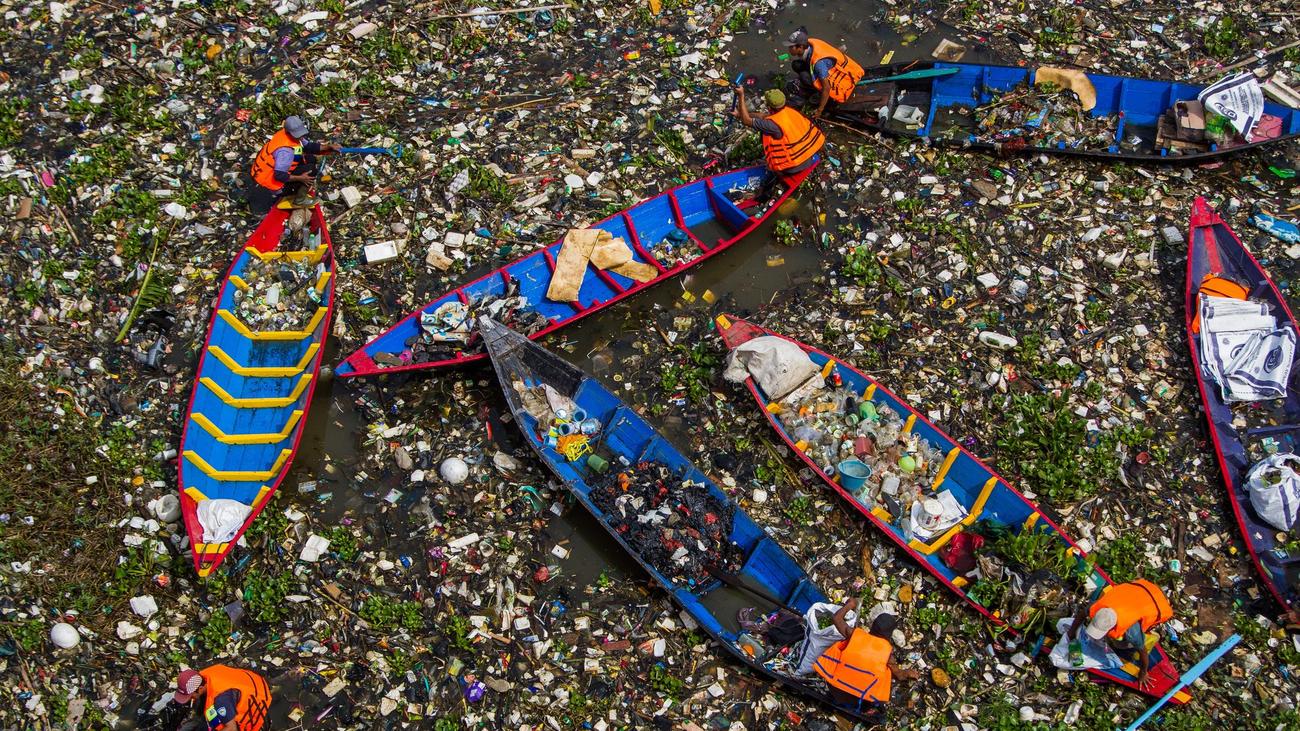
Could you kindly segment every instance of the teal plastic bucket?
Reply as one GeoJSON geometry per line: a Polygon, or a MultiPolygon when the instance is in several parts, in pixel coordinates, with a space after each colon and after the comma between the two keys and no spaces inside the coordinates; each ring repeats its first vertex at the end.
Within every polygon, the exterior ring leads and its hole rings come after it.
{"type": "Polygon", "coordinates": [[[872,473],[871,467],[858,459],[849,459],[839,463],[838,468],[841,486],[850,491],[856,491],[863,486],[872,473]]]}

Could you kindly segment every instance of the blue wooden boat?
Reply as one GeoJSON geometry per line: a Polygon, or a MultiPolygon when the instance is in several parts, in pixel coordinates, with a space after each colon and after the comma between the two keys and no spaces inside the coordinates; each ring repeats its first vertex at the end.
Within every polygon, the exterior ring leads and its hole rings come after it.
{"type": "Polygon", "coordinates": [[[767,173],[761,165],[710,176],[675,188],[592,225],[626,241],[634,251],[633,261],[653,265],[659,274],[645,283],[588,265],[576,303],[553,302],[545,297],[563,240],[527,255],[476,280],[445,293],[414,312],[349,356],[336,369],[337,376],[350,377],[461,365],[486,358],[479,339],[474,335],[466,346],[425,361],[413,356],[411,344],[421,333],[421,316],[454,301],[470,305],[513,292],[527,299],[530,310],[544,316],[548,324],[528,337],[535,340],[672,277],[730,248],[758,228],[814,170],[816,165],[785,179],[768,204],[760,208],[752,196],[767,173]],[[665,261],[653,254],[670,236],[686,237],[679,249],[687,254],[665,261]],[[721,238],[708,234],[707,230],[727,232],[721,238]]]}
{"type": "Polygon", "coordinates": [[[772,669],[741,649],[739,633],[728,627],[735,621],[714,611],[714,597],[726,586],[717,579],[693,584],[667,577],[628,543],[592,497],[598,483],[614,475],[599,475],[583,460],[572,461],[547,440],[550,424],[540,424],[524,403],[521,391],[547,385],[572,401],[602,425],[596,454],[605,454],[612,463],[621,457],[636,470],[645,464],[660,463],[683,480],[703,484],[719,503],[734,507],[727,537],[738,551],[740,567],[734,578],[774,600],[762,608],[767,611],[779,604],[802,615],[813,603],[826,601],[825,595],[793,558],[662,435],[598,381],[561,358],[493,320],[483,317],[478,326],[509,406],[528,444],[613,537],[698,624],[736,659],[763,676],[813,700],[835,707],[838,712],[864,720],[868,717],[836,705],[824,691],[826,686],[817,676],[795,678],[772,669]]]}
{"type": "MultiPolygon", "coordinates": [[[[1098,587],[1112,583],[1105,573],[1084,560],[1086,555],[1051,519],[1012,486],[908,404],[873,379],[839,359],[753,323],[721,314],[714,323],[729,351],[758,337],[773,336],[797,345],[822,371],[823,377],[840,378],[846,388],[877,407],[886,406],[905,419],[902,434],[917,434],[944,456],[930,488],[933,494],[948,490],[967,512],[967,516],[949,529],[925,542],[906,536],[899,524],[899,516],[894,516],[882,505],[866,505],[840,484],[840,476],[833,476],[801,449],[799,441],[787,430],[780,414],[782,407],[770,400],[751,376],[745,384],[773,428],[792,451],[825,483],[936,578],[994,624],[1015,635],[1005,616],[992,612],[973,598],[966,580],[953,572],[939,557],[941,550],[957,535],[980,521],[990,521],[1017,533],[1027,530],[1041,531],[1059,539],[1075,557],[1078,571],[1092,571],[1086,583],[1098,587]]],[[[1159,698],[1176,684],[1180,675],[1158,645],[1152,648],[1147,685],[1138,685],[1135,665],[1129,664],[1122,669],[1090,671],[1097,676],[1159,698]]],[[[1172,702],[1183,703],[1191,697],[1181,690],[1172,702]]]]}
{"type": "Polygon", "coordinates": [[[313,208],[306,228],[309,250],[280,250],[288,233],[286,227],[291,211],[272,208],[232,263],[221,286],[201,355],[183,428],[178,469],[181,509],[190,539],[195,570],[205,577],[223,560],[268,502],[289,470],[301,438],[317,380],[333,308],[334,262],[331,241],[320,206],[313,208]],[[236,290],[250,290],[242,276],[252,260],[293,260],[315,267],[314,291],[319,294],[319,304],[300,330],[254,331],[236,313],[236,290]],[[233,537],[217,542],[206,541],[198,515],[200,503],[220,499],[236,501],[248,508],[247,516],[233,537]]]}
{"type": "Polygon", "coordinates": [[[853,99],[839,109],[827,113],[834,119],[901,137],[928,139],[932,144],[1002,152],[1046,153],[1141,162],[1200,162],[1300,136],[1300,110],[1266,101],[1264,112],[1280,120],[1275,137],[1248,142],[1236,135],[1220,144],[1173,143],[1158,134],[1162,118],[1180,101],[1195,100],[1204,85],[1092,73],[1085,74],[1095,90],[1096,103],[1075,130],[1073,121],[1063,130],[1058,120],[1073,113],[1061,106],[1055,123],[1040,124],[1033,113],[1042,111],[1042,101],[1024,112],[1025,125],[1016,120],[981,126],[984,115],[976,109],[1004,100],[1004,94],[1026,86],[1036,78],[1037,68],[938,62],[930,64],[898,64],[865,70],[867,79],[888,79],[861,83],[853,99]],[[900,106],[920,110],[915,120],[898,119],[900,106]]]}
{"type": "Polygon", "coordinates": [[[1225,402],[1217,385],[1204,376],[1199,329],[1192,326],[1198,312],[1199,291],[1207,275],[1223,276],[1243,286],[1252,300],[1266,302],[1279,323],[1286,321],[1294,331],[1298,327],[1287,303],[1262,266],[1203,198],[1195,199],[1191,215],[1186,284],[1186,320],[1193,370],[1205,409],[1209,430],[1234,513],[1262,581],[1284,610],[1300,609],[1300,552],[1284,544],[1295,545],[1296,528],[1288,535],[1261,520],[1248,497],[1246,476],[1253,463],[1264,456],[1263,440],[1270,438],[1277,441],[1279,452],[1300,452],[1300,395],[1294,387],[1294,368],[1285,399],[1250,404],[1251,408],[1238,410],[1247,419],[1244,428],[1234,427],[1234,410],[1225,402]]]}

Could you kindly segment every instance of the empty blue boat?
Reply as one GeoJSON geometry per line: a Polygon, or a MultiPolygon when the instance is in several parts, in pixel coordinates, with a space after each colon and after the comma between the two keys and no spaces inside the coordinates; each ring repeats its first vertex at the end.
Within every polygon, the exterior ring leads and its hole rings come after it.
{"type": "Polygon", "coordinates": [[[1052,153],[1115,160],[1159,162],[1199,162],[1300,136],[1300,110],[1265,100],[1265,120],[1255,127],[1257,138],[1249,142],[1234,134],[1218,143],[1196,133],[1198,123],[1204,130],[1203,117],[1174,114],[1177,102],[1195,101],[1205,85],[1089,73],[1085,74],[1095,96],[1095,106],[1088,111],[1073,109],[1046,99],[1014,99],[1006,94],[1027,87],[1043,69],[955,63],[901,64],[868,69],[864,80],[849,103],[829,113],[837,119],[897,136],[928,139],[932,144],[1006,152],[1052,153]],[[1008,105],[1027,103],[1019,115],[1009,114],[1008,105]],[[1185,123],[1182,133],[1177,135],[1179,118],[1185,123]]]}
{"type": "Polygon", "coordinates": [[[513,293],[528,300],[528,310],[545,318],[545,326],[528,336],[534,340],[674,276],[730,248],[758,228],[814,170],[816,165],[785,179],[767,206],[758,211],[752,196],[767,173],[761,165],[711,176],[675,188],[592,225],[626,241],[633,250],[633,261],[653,266],[659,274],[645,283],[588,265],[576,303],[554,302],[545,298],[563,241],[546,246],[476,280],[445,293],[414,312],[343,360],[336,369],[337,376],[349,377],[460,365],[485,358],[480,339],[474,334],[464,346],[440,348],[438,356],[426,358],[416,355],[411,346],[421,335],[421,316],[454,301],[467,304],[473,311],[475,303],[513,293]],[[654,254],[671,237],[680,238],[672,258],[654,254]],[[701,238],[695,231],[727,231],[725,236],[701,238]]]}
{"type": "MultiPolygon", "coordinates": [[[[548,443],[549,424],[541,424],[525,404],[524,391],[548,385],[601,425],[595,454],[604,454],[612,464],[621,457],[635,470],[649,463],[661,464],[682,480],[702,484],[719,504],[733,506],[727,537],[738,551],[740,567],[733,578],[773,599],[761,608],[766,612],[779,604],[802,615],[813,603],[827,601],[823,592],[811,582],[805,571],[719,488],[664,437],[602,384],[561,358],[497,322],[484,318],[478,326],[509,406],[528,444],[624,549],[632,556],[715,641],[746,666],[794,691],[858,719],[867,717],[833,704],[818,676],[796,678],[776,671],[742,650],[739,633],[728,628],[735,621],[714,611],[713,598],[724,586],[718,579],[694,583],[666,576],[627,542],[611,519],[593,500],[593,490],[614,475],[600,475],[582,459],[574,460],[548,443]]],[[[627,468],[614,465],[613,471],[627,468]]]]}

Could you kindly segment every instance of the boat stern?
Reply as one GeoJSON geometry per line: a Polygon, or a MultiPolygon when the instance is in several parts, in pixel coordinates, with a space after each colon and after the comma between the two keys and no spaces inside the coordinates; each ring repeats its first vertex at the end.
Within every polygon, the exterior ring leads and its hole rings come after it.
{"type": "Polygon", "coordinates": [[[714,320],[715,328],[728,350],[732,350],[749,341],[767,334],[762,328],[746,321],[736,318],[724,313],[716,316],[714,320]]]}

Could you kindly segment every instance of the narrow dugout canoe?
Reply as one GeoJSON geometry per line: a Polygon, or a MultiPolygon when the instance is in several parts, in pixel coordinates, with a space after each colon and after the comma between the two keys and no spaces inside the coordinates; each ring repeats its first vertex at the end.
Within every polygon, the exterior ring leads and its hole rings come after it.
{"type": "Polygon", "coordinates": [[[291,211],[272,208],[234,260],[222,283],[202,351],[185,419],[177,468],[182,513],[190,539],[195,571],[204,577],[217,567],[260,513],[287,474],[299,446],[319,372],[333,308],[334,262],[331,241],[320,206],[314,207],[305,229],[306,251],[281,250],[282,242],[293,234],[286,229],[291,211]],[[243,276],[252,262],[260,263],[279,259],[313,267],[310,285],[318,295],[318,303],[300,330],[252,330],[236,313],[236,290],[249,291],[243,276]],[[248,514],[231,538],[208,542],[199,514],[202,504],[217,500],[204,509],[236,516],[245,508],[248,514]]]}
{"type": "Polygon", "coordinates": [[[652,280],[641,282],[587,265],[577,303],[554,302],[545,298],[563,240],[525,256],[474,281],[451,290],[412,313],[344,359],[335,372],[342,378],[462,365],[485,358],[480,339],[474,334],[467,345],[439,348],[439,353],[423,361],[411,348],[422,335],[421,316],[458,301],[469,306],[471,322],[479,303],[507,296],[520,296],[527,300],[527,311],[545,318],[544,327],[528,336],[535,340],[679,274],[735,245],[758,228],[815,169],[817,164],[788,178],[775,192],[770,203],[755,216],[750,216],[757,204],[748,193],[755,191],[767,173],[761,165],[707,177],[675,188],[592,225],[626,241],[633,250],[633,261],[651,265],[659,272],[652,280]],[[684,258],[679,254],[664,262],[653,253],[677,230],[688,232],[684,258]],[[694,232],[706,229],[727,231],[725,236],[705,240],[694,232]],[[740,199],[734,203],[728,193],[740,199]]]}
{"type": "Polygon", "coordinates": [[[725,585],[715,579],[693,584],[667,577],[633,547],[612,523],[615,518],[598,506],[593,494],[615,477],[617,457],[624,457],[634,471],[654,462],[664,466],[681,480],[704,485],[716,504],[728,506],[732,522],[724,536],[738,550],[740,568],[733,576],[797,612],[804,613],[813,603],[826,601],[825,595],[811,580],[803,568],[681,452],[606,387],[565,360],[497,322],[486,318],[478,324],[509,407],[528,444],[620,545],[717,642],[741,664],[788,689],[852,717],[868,720],[868,716],[834,704],[818,676],[793,677],[768,667],[740,649],[739,633],[728,628],[734,621],[715,612],[713,599],[725,585]],[[599,420],[601,428],[595,453],[606,457],[614,469],[601,476],[583,460],[573,461],[545,440],[551,424],[541,424],[525,405],[521,389],[534,389],[544,384],[571,400],[591,418],[599,420]]]}
{"type": "MultiPolygon", "coordinates": [[[[925,542],[906,536],[895,517],[882,505],[863,503],[798,446],[798,441],[774,411],[778,409],[751,376],[744,382],[773,428],[800,459],[832,489],[916,561],[991,622],[1015,633],[1003,617],[995,614],[972,597],[967,584],[940,559],[940,552],[955,536],[981,520],[1004,526],[1014,533],[1032,529],[1055,537],[1072,551],[1080,570],[1087,568],[1083,551],[1047,516],[1028,499],[903,400],[871,378],[841,360],[758,325],[722,314],[714,324],[729,351],[758,337],[773,336],[794,344],[822,369],[823,377],[837,377],[862,401],[871,401],[876,407],[887,406],[905,420],[902,435],[915,434],[943,455],[941,465],[931,484],[930,497],[947,489],[968,513],[966,517],[946,531],[925,542]]],[[[1157,644],[1150,652],[1151,665],[1146,687],[1138,685],[1135,665],[1127,665],[1122,669],[1089,671],[1097,676],[1159,698],[1178,681],[1178,672],[1157,644]]],[[[1098,587],[1114,582],[1098,567],[1087,580],[1098,587]]],[[[1173,703],[1184,703],[1191,697],[1183,690],[1174,696],[1173,703]]]]}
{"type": "Polygon", "coordinates": [[[1186,283],[1186,321],[1193,370],[1205,409],[1209,431],[1234,514],[1263,583],[1285,611],[1300,608],[1300,551],[1283,545],[1295,545],[1298,529],[1291,530],[1290,537],[1263,521],[1251,503],[1247,490],[1247,473],[1255,462],[1263,457],[1263,440],[1271,437],[1278,442],[1278,452],[1300,452],[1300,396],[1294,389],[1294,367],[1285,399],[1256,403],[1264,408],[1246,408],[1241,413],[1247,420],[1240,429],[1234,426],[1234,412],[1215,383],[1204,376],[1200,334],[1192,329],[1198,310],[1199,290],[1207,275],[1219,275],[1243,285],[1251,300],[1267,303],[1272,315],[1295,331],[1298,327],[1287,303],[1262,266],[1203,198],[1196,198],[1191,212],[1186,283]]]}
{"type": "Polygon", "coordinates": [[[1256,127],[1256,135],[1272,134],[1249,142],[1235,135],[1220,144],[1204,142],[1204,149],[1194,149],[1191,142],[1171,143],[1157,135],[1162,118],[1180,101],[1195,100],[1205,85],[1091,73],[1085,74],[1095,91],[1096,106],[1084,112],[1057,103],[1048,112],[1046,125],[1034,117],[1045,108],[1048,100],[1038,99],[1022,115],[1008,114],[1007,93],[1026,87],[1040,69],[989,65],[938,62],[925,64],[898,64],[865,70],[866,80],[905,75],[909,78],[860,84],[849,102],[827,113],[830,118],[899,137],[927,139],[936,145],[988,151],[1060,154],[1115,161],[1167,163],[1198,163],[1300,136],[1300,110],[1265,100],[1264,114],[1271,117],[1256,127]],[[917,110],[914,120],[901,119],[900,106],[917,110]]]}

